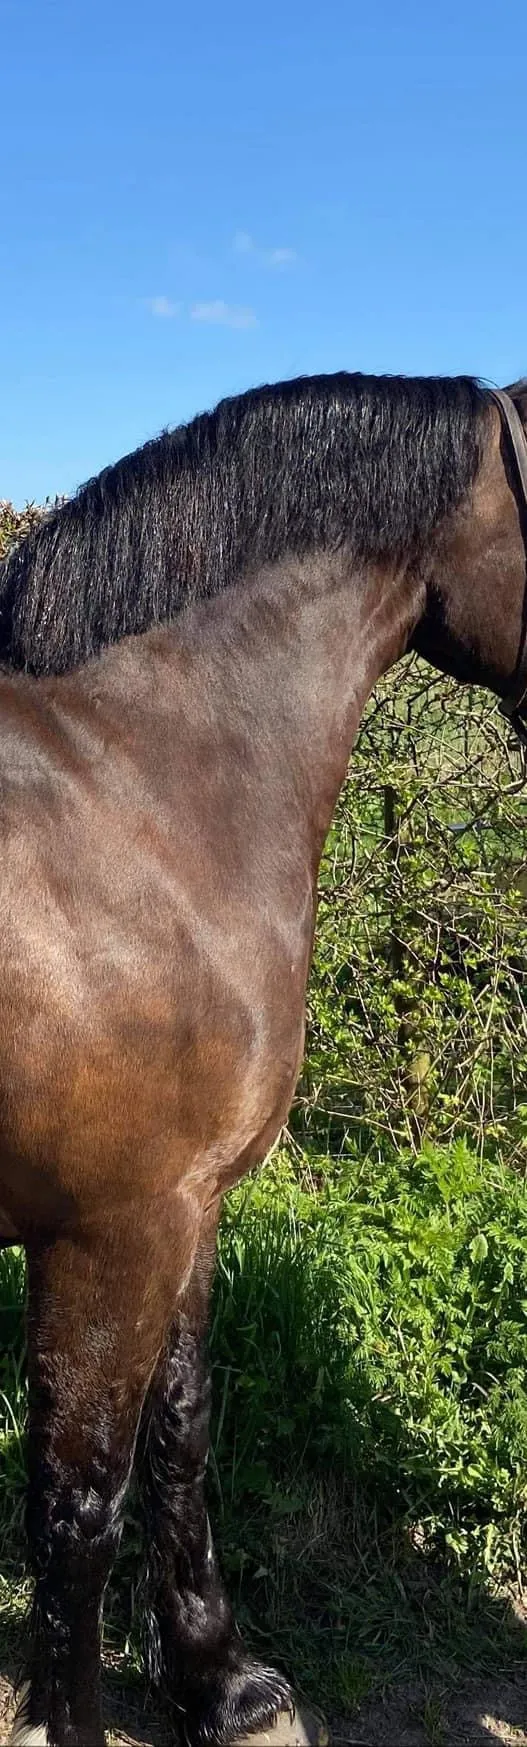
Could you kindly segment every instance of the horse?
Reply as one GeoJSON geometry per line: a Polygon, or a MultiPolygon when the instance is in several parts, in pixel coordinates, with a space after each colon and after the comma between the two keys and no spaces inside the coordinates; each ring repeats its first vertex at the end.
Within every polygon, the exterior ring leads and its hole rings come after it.
{"type": "Polygon", "coordinates": [[[459,681],[491,687],[524,735],[527,721],[526,585],[527,381],[496,392],[474,379],[375,377],[341,372],[252,389],[151,442],[104,471],[46,517],[0,565],[0,1240],[26,1250],[29,1408],[27,1530],[34,1589],[30,1661],[11,1740],[60,1747],[104,1747],[99,1651],[103,1597],[119,1541],[126,1491],[135,1464],[147,1523],[151,1665],[191,1746],[285,1738],[295,1702],[286,1677],[257,1661],[238,1634],[213,1547],[205,1496],[210,1396],[205,1339],[218,1218],[225,1191],[267,1155],[289,1112],[303,1051],[305,993],[313,942],[319,860],[365,702],[380,675],[412,648],[459,681]]]}

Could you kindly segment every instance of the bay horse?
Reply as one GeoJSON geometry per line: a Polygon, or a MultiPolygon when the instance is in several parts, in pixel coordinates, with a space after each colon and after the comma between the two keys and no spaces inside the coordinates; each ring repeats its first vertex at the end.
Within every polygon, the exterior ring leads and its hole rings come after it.
{"type": "Polygon", "coordinates": [[[43,520],[0,566],[0,1240],[25,1246],[28,1268],[29,1470],[27,1525],[35,1591],[30,1668],[12,1739],[57,1747],[102,1747],[100,1632],[104,1592],[118,1543],[127,1485],[136,1460],[148,1531],[152,1661],[192,1747],[260,1738],[294,1703],[286,1678],[256,1661],[239,1638],[214,1554],[204,1495],[209,1409],[206,1332],[217,1223],[224,1191],[266,1156],[288,1114],[302,1055],[305,993],[313,939],[319,860],[363,707],[378,677],[412,647],[457,679],[491,687],[523,729],[527,686],[525,534],[527,383],[500,397],[471,378],[405,379],[339,373],[265,387],[231,399],[108,468],[43,520]]]}

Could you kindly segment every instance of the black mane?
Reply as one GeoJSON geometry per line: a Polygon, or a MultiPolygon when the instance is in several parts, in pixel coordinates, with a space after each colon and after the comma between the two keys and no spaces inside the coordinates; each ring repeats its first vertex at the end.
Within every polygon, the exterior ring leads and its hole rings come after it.
{"type": "Polygon", "coordinates": [[[419,551],[439,521],[459,504],[473,482],[482,455],[488,394],[474,379],[375,377],[340,373],[264,387],[221,402],[216,410],[161,436],[104,471],[43,520],[0,565],[0,661],[37,673],[69,669],[120,637],[170,619],[187,603],[230,587],[247,565],[276,559],[287,551],[301,554],[346,543],[357,562],[419,551]]]}

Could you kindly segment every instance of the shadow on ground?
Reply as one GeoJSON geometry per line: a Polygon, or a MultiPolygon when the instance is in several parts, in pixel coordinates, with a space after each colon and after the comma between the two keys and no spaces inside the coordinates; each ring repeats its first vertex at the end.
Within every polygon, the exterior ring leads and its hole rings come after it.
{"type": "MultiPolygon", "coordinates": [[[[521,1608],[511,1600],[494,1601],[483,1593],[472,1597],[458,1663],[454,1641],[439,1655],[433,1637],[439,1595],[444,1606],[444,1575],[439,1564],[412,1550],[398,1568],[404,1593],[404,1640],[409,1628],[413,1628],[414,1640],[411,1669],[407,1657],[381,1684],[375,1676],[375,1646],[369,1645],[370,1690],[347,1707],[327,1708],[334,1742],[361,1743],[365,1747],[527,1747],[527,1631],[521,1608]]],[[[118,1598],[114,1597],[110,1646],[105,1657],[104,1712],[111,1743],[132,1742],[143,1747],[171,1747],[178,1739],[161,1708],[146,1694],[144,1683],[133,1662],[115,1648],[117,1636],[116,1609],[118,1598]]],[[[8,1740],[13,1707],[13,1687],[24,1658],[27,1643],[24,1619],[6,1606],[0,1609],[0,1744],[8,1740]]],[[[310,1595],[310,1635],[313,1663],[329,1654],[327,1617],[315,1618],[316,1596],[310,1595]]],[[[355,1647],[346,1651],[337,1642],[333,1655],[357,1682],[359,1665],[355,1647]]],[[[271,1638],[275,1656],[280,1660],[281,1622],[277,1618],[271,1638]]],[[[317,1702],[320,1693],[311,1681],[308,1697],[317,1702]]],[[[377,1629],[382,1630],[381,1610],[377,1629]]]]}

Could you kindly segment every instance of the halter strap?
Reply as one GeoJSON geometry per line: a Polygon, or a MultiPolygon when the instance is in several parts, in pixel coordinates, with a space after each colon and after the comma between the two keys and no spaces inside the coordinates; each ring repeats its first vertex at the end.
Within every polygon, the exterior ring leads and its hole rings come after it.
{"type": "Polygon", "coordinates": [[[490,389],[490,396],[497,404],[509,435],[514,453],[525,508],[527,512],[527,437],[518,411],[510,396],[505,391],[498,389],[490,389]]]}
{"type": "MultiPolygon", "coordinates": [[[[527,599],[527,437],[517,409],[509,395],[503,389],[489,389],[490,396],[498,406],[503,426],[509,438],[514,458],[521,495],[522,529],[524,541],[526,561],[526,601],[527,599]]],[[[506,698],[500,703],[500,712],[508,718],[523,744],[527,745],[527,725],[518,713],[527,696],[527,677],[524,672],[519,686],[514,687],[506,698]]],[[[518,657],[516,673],[521,672],[523,664],[522,660],[527,634],[527,616],[524,611],[523,635],[518,657]]]]}

